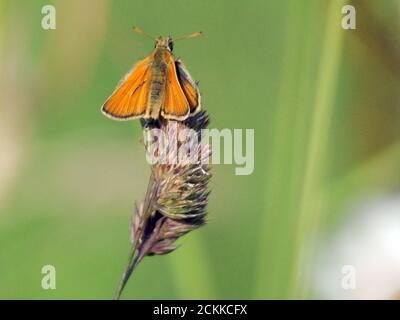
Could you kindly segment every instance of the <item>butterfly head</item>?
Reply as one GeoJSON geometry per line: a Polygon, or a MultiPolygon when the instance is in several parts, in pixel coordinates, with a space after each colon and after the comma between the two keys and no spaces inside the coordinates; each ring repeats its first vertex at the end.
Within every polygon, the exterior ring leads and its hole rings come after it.
{"type": "Polygon", "coordinates": [[[158,48],[162,48],[167,49],[171,51],[173,51],[173,39],[170,37],[160,37],[156,39],[155,43],[155,47],[158,48]]]}
{"type": "Polygon", "coordinates": [[[173,47],[174,41],[196,37],[202,34],[202,32],[194,32],[188,35],[182,37],[174,38],[174,39],[170,37],[161,37],[155,38],[152,36],[148,34],[143,32],[139,27],[134,27],[134,31],[140,34],[142,34],[154,40],[155,40],[155,48],[162,48],[170,50],[168,51],[173,51],[173,47]]]}

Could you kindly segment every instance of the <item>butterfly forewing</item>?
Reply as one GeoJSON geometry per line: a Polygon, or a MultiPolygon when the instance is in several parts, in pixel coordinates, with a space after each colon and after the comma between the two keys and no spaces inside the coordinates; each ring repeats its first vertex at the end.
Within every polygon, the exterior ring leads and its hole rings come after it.
{"type": "Polygon", "coordinates": [[[151,81],[151,58],[146,58],[138,63],[128,75],[123,79],[121,83],[114,92],[103,105],[102,110],[107,116],[118,119],[129,119],[141,117],[145,114],[147,105],[151,81]]]}
{"type": "Polygon", "coordinates": [[[177,76],[177,72],[175,66],[175,62],[171,54],[170,56],[168,66],[168,71],[166,79],[164,102],[162,109],[162,115],[164,118],[171,119],[181,120],[185,119],[189,115],[190,109],[188,101],[182,89],[177,76]]]}

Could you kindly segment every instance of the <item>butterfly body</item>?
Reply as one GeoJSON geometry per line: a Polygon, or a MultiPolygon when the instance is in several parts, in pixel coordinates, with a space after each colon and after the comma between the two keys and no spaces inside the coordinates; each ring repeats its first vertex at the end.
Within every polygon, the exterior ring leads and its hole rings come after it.
{"type": "Polygon", "coordinates": [[[154,60],[151,65],[152,73],[152,77],[150,87],[149,105],[148,112],[146,116],[150,118],[157,119],[161,111],[162,105],[165,95],[165,87],[167,79],[168,67],[168,62],[170,54],[167,49],[161,48],[156,48],[153,53],[154,60]]]}
{"type": "Polygon", "coordinates": [[[102,111],[107,116],[119,120],[124,120],[137,118],[150,119],[158,119],[160,116],[166,119],[184,120],[195,113],[200,110],[200,93],[197,84],[191,77],[189,73],[181,61],[175,61],[172,54],[173,42],[170,37],[159,37],[156,41],[155,48],[149,56],[138,63],[126,76],[114,92],[107,100],[102,107],[102,111]]]}

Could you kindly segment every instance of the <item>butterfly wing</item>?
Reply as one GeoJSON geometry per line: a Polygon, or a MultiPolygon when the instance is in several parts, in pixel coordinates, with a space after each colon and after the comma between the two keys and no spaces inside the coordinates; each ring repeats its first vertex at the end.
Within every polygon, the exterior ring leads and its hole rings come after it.
{"type": "Polygon", "coordinates": [[[119,120],[125,120],[143,117],[146,111],[151,81],[151,70],[150,66],[152,61],[150,57],[148,57],[137,64],[125,77],[113,93],[107,100],[102,107],[102,112],[107,116],[119,120]]]}
{"type": "Polygon", "coordinates": [[[201,107],[201,97],[199,89],[197,83],[193,79],[184,65],[181,60],[177,60],[175,63],[179,82],[185,95],[190,107],[190,113],[193,114],[197,113],[201,107]]]}
{"type": "Polygon", "coordinates": [[[190,110],[189,104],[179,82],[175,65],[175,62],[172,55],[170,54],[168,64],[168,70],[166,78],[165,94],[164,99],[164,103],[162,107],[161,113],[163,117],[167,119],[184,120],[189,116],[190,110]]]}

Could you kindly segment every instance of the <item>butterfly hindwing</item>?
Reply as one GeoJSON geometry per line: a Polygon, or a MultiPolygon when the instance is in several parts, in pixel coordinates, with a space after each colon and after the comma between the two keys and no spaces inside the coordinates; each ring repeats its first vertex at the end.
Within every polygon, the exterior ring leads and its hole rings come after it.
{"type": "Polygon", "coordinates": [[[197,83],[193,79],[189,73],[187,69],[180,59],[175,62],[178,79],[188,102],[190,107],[190,113],[193,114],[197,113],[201,107],[200,99],[201,100],[200,92],[197,83]]]}

